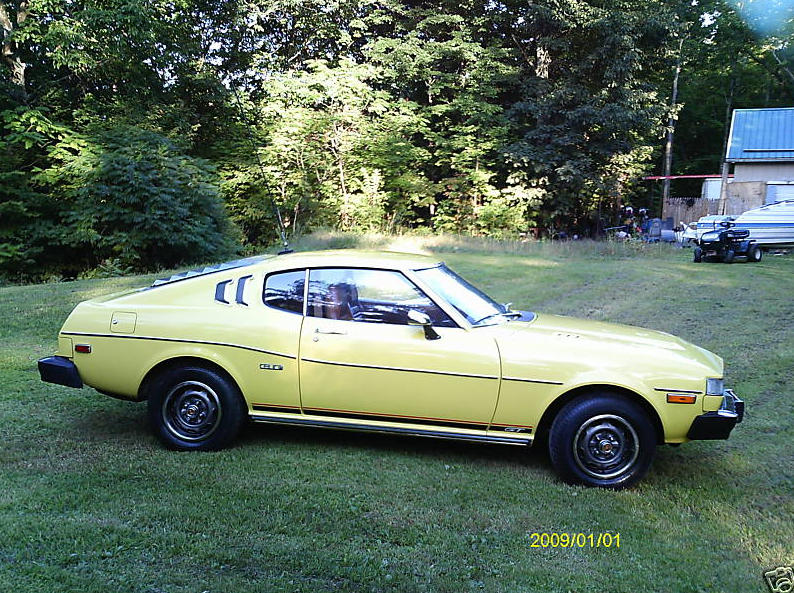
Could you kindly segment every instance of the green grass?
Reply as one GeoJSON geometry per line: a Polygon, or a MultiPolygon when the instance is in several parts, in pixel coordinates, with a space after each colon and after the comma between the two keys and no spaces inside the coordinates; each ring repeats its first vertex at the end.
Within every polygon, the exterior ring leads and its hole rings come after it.
{"type": "Polygon", "coordinates": [[[672,592],[766,591],[761,573],[777,566],[794,564],[794,402],[791,385],[794,362],[794,257],[767,257],[758,265],[692,264],[690,252],[666,247],[584,243],[552,244],[501,243],[450,238],[351,238],[328,235],[305,238],[301,246],[362,245],[431,251],[496,298],[522,308],[640,325],[673,333],[719,353],[727,362],[727,381],[748,403],[748,416],[728,441],[690,443],[678,448],[660,447],[650,473],[637,488],[619,493],[566,486],[556,478],[543,451],[301,429],[250,427],[235,447],[219,453],[187,454],[163,451],[146,427],[144,405],[116,401],[88,389],[76,390],[40,383],[34,362],[55,350],[57,329],[79,300],[149,282],[151,276],[0,288],[0,369],[4,388],[0,396],[0,592],[76,592],[435,591],[578,591],[672,592]],[[620,533],[620,548],[542,549],[529,547],[531,532],[620,533]]]}

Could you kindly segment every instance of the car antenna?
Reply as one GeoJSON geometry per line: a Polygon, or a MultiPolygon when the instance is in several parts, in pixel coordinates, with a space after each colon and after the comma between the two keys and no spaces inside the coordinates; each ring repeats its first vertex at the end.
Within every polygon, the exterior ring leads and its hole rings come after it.
{"type": "MultiPolygon", "coordinates": [[[[229,86],[236,100],[240,113],[241,118],[246,127],[247,135],[255,155],[263,182],[266,182],[266,176],[263,164],[256,146],[252,132],[253,127],[246,114],[236,86],[230,82],[229,86]]],[[[285,227],[280,210],[271,195],[270,201],[276,217],[280,238],[283,248],[278,254],[285,254],[293,252],[286,237],[285,227]]]]}

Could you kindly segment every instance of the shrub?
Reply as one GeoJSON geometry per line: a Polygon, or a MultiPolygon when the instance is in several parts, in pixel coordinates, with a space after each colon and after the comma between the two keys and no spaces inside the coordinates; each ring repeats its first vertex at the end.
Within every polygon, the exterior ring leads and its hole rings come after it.
{"type": "Polygon", "coordinates": [[[233,230],[226,216],[213,169],[207,162],[181,153],[171,141],[156,133],[131,127],[124,127],[99,132],[96,136],[61,142],[54,152],[60,163],[40,176],[42,181],[62,188],[72,206],[63,217],[68,233],[63,240],[70,247],[89,247],[93,267],[108,259],[121,268],[152,269],[227,257],[234,252],[233,230]]]}

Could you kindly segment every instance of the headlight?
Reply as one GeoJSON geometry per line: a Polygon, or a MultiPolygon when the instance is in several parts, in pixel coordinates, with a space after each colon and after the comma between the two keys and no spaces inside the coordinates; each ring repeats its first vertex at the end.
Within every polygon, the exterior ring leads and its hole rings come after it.
{"type": "Polygon", "coordinates": [[[718,379],[714,378],[708,378],[706,384],[706,395],[723,395],[724,387],[724,380],[721,378],[718,379]]]}

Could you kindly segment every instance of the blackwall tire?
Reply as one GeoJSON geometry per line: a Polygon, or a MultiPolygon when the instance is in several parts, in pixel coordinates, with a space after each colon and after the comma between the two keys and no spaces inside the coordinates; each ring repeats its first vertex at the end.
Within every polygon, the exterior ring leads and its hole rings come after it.
{"type": "Polygon", "coordinates": [[[158,376],[149,387],[148,414],[150,422],[159,440],[169,449],[188,451],[193,450],[207,451],[223,449],[235,439],[244,423],[247,409],[238,387],[226,376],[216,371],[196,366],[172,368],[158,376]]]}
{"type": "Polygon", "coordinates": [[[564,406],[557,415],[552,425],[549,437],[549,450],[552,463],[561,478],[568,484],[580,484],[617,490],[632,486],[646,474],[651,464],[657,442],[654,426],[646,411],[637,403],[622,395],[605,393],[597,393],[575,399],[564,406]]]}

